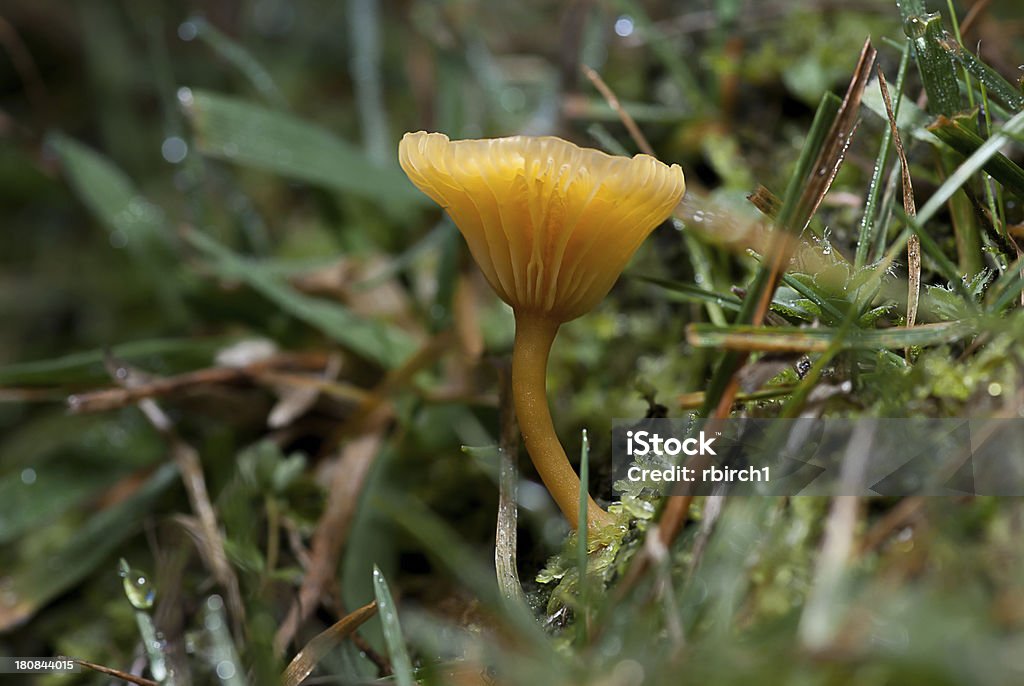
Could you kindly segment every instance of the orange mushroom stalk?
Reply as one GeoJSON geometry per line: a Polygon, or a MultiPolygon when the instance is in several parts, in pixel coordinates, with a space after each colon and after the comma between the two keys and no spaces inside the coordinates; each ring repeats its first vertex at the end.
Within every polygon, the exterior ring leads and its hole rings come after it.
{"type": "MultiPolygon", "coordinates": [[[[518,136],[498,139],[450,141],[443,133],[406,133],[399,146],[400,164],[413,183],[449,213],[490,285],[514,311],[516,326],[512,368],[512,381],[515,410],[527,450],[543,482],[574,529],[577,525],[580,481],[569,462],[554,429],[546,396],[546,370],[549,352],[560,325],[592,310],[606,295],[639,245],[678,206],[686,186],[679,165],[667,166],[651,156],[619,157],[580,147],[558,138],[518,136]]],[[[590,499],[587,510],[589,529],[607,525],[613,518],[590,499]]]]}

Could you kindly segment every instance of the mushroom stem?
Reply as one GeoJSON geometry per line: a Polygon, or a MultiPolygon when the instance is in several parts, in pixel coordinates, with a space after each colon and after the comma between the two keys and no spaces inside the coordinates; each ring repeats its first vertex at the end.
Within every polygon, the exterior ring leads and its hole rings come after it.
{"type": "MultiPolygon", "coordinates": [[[[570,463],[554,429],[546,394],[546,372],[550,349],[560,326],[560,321],[535,315],[517,313],[512,365],[512,386],[515,411],[526,448],[543,482],[572,527],[578,528],[580,480],[570,463]]],[[[606,526],[615,520],[588,495],[587,520],[590,529],[606,526]]]]}

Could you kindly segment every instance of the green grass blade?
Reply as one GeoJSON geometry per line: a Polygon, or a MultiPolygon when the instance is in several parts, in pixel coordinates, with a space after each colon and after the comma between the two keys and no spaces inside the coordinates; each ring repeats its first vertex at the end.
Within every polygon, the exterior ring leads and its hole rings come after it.
{"type": "Polygon", "coordinates": [[[99,221],[110,230],[112,240],[123,244],[129,249],[140,253],[151,249],[157,244],[167,245],[166,218],[162,210],[150,202],[137,191],[129,177],[102,155],[64,135],[57,133],[49,135],[46,142],[57,153],[71,187],[99,221]]]}
{"type": "MultiPolygon", "coordinates": [[[[859,234],[855,252],[854,265],[857,270],[864,267],[867,263],[873,239],[878,209],[877,204],[883,183],[885,168],[892,142],[892,129],[888,126],[883,129],[882,139],[873,169],[864,208],[864,213],[859,228],[859,234]]],[[[897,79],[893,94],[894,100],[894,115],[898,123],[901,103],[905,99],[902,95],[904,81],[909,62],[910,46],[908,41],[904,46],[899,65],[897,79]]]]}
{"type": "MultiPolygon", "coordinates": [[[[24,362],[0,367],[0,385],[13,386],[23,386],[101,383],[109,380],[109,374],[103,366],[106,350],[98,349],[73,353],[56,358],[24,362]]],[[[154,339],[118,344],[108,350],[117,358],[163,372],[188,369],[209,364],[217,351],[231,342],[230,338],[214,338],[210,339],[154,339]]]]}
{"type": "Polygon", "coordinates": [[[388,367],[394,367],[414,351],[414,344],[402,331],[381,321],[361,318],[339,304],[300,293],[285,282],[263,269],[258,261],[240,257],[210,237],[196,230],[189,230],[185,235],[190,243],[212,260],[212,267],[222,277],[242,281],[284,310],[365,357],[388,367]]]}
{"type": "MultiPolygon", "coordinates": [[[[965,157],[969,157],[980,149],[986,140],[963,124],[964,117],[956,116],[951,119],[941,116],[927,129],[944,143],[965,157]]],[[[1001,183],[1010,191],[1024,199],[1024,169],[999,152],[995,152],[983,165],[984,170],[1001,183]]]]}
{"type": "MultiPolygon", "coordinates": [[[[755,350],[813,352],[826,352],[841,332],[836,328],[772,327],[768,328],[745,326],[718,327],[710,324],[691,324],[687,329],[687,341],[696,347],[755,350]]],[[[959,320],[951,322],[885,329],[851,330],[842,339],[841,348],[845,350],[860,349],[899,349],[911,346],[924,346],[946,344],[973,335],[977,330],[978,322],[974,320],[959,320]]]]}
{"type": "Polygon", "coordinates": [[[189,35],[193,33],[219,56],[238,70],[268,104],[281,109],[287,108],[287,101],[269,73],[246,48],[226,35],[202,17],[197,16],[186,20],[179,30],[179,35],[189,35]]]}
{"type": "Polygon", "coordinates": [[[628,274],[627,276],[659,287],[679,295],[681,299],[697,303],[714,305],[722,309],[739,312],[743,302],[738,298],[730,294],[721,294],[687,283],[639,274],[628,274]]]}
{"type": "Polygon", "coordinates": [[[903,14],[904,30],[906,34],[912,41],[915,57],[924,86],[928,96],[928,111],[934,114],[943,114],[950,116],[961,109],[961,101],[959,87],[953,64],[940,42],[944,37],[941,16],[937,13],[912,12],[908,3],[899,3],[900,9],[903,14]]]}
{"type": "Polygon", "coordinates": [[[578,499],[578,516],[576,560],[578,569],[580,606],[582,610],[579,626],[581,630],[577,637],[585,643],[588,620],[586,613],[589,606],[587,597],[588,581],[587,571],[588,567],[588,531],[589,471],[589,438],[585,428],[581,434],[580,477],[580,483],[578,499]]]}
{"type": "Polygon", "coordinates": [[[917,216],[917,223],[923,224],[933,217],[940,208],[975,174],[998,153],[1002,146],[1024,131],[1024,111],[1014,116],[1004,124],[1002,128],[991,136],[951,174],[919,210],[917,216]]]}
{"type": "Polygon", "coordinates": [[[373,571],[373,578],[374,590],[389,656],[395,678],[399,686],[414,686],[415,682],[412,665],[401,630],[396,606],[387,583],[379,568],[375,565],[373,571]]]}
{"type": "Polygon", "coordinates": [[[264,170],[331,189],[362,196],[384,203],[385,207],[426,205],[429,201],[406,178],[397,165],[377,166],[355,147],[326,130],[291,115],[275,111],[250,102],[202,91],[194,91],[185,111],[194,126],[196,143],[200,152],[208,156],[264,170]]]}
{"type": "Polygon", "coordinates": [[[980,82],[987,90],[990,96],[994,97],[1013,112],[1018,112],[1024,109],[1024,94],[1004,78],[997,71],[968,51],[949,35],[945,34],[939,41],[939,45],[954,59],[958,62],[980,82]]]}

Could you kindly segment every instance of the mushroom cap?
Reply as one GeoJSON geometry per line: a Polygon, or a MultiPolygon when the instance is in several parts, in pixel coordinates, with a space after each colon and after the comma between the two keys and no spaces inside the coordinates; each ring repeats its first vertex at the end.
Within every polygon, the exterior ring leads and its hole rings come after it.
{"type": "Polygon", "coordinates": [[[446,210],[463,235],[476,262],[497,294],[518,313],[529,313],[565,323],[591,310],[606,295],[640,244],[677,207],[685,190],[684,174],[678,165],[669,166],[643,153],[629,158],[577,146],[560,138],[519,136],[493,139],[451,141],[444,133],[406,133],[399,146],[400,165],[414,184],[446,210]]]}

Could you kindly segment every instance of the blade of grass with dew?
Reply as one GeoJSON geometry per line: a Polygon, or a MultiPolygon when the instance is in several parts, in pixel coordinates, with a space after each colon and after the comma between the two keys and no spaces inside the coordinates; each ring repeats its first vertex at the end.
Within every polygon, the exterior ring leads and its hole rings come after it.
{"type": "Polygon", "coordinates": [[[0,606],[0,631],[9,630],[27,620],[42,606],[54,598],[72,588],[95,569],[131,535],[136,532],[159,496],[179,480],[177,467],[169,463],[162,466],[126,499],[91,516],[82,523],[61,547],[40,557],[28,557],[6,572],[8,601],[0,606]]]}
{"type": "Polygon", "coordinates": [[[365,357],[388,367],[394,367],[413,353],[415,346],[403,332],[383,322],[359,317],[337,303],[304,295],[262,269],[258,262],[237,255],[207,235],[190,228],[184,235],[188,242],[212,260],[212,267],[223,278],[240,280],[289,313],[365,357]]]}
{"type": "Polygon", "coordinates": [[[231,634],[224,601],[219,595],[210,595],[202,606],[202,625],[205,631],[208,648],[204,653],[210,667],[222,686],[247,686],[248,683],[237,648],[231,634]]]}
{"type": "MultiPolygon", "coordinates": [[[[953,0],[946,0],[947,9],[954,33],[956,44],[962,47],[963,41],[959,22],[953,0]]],[[[966,90],[969,106],[972,110],[975,106],[975,101],[973,83],[968,70],[961,65],[962,80],[966,86],[966,90]]],[[[950,38],[948,32],[943,31],[943,39],[938,40],[940,47],[946,48],[942,40],[950,38]]]]}
{"type": "Polygon", "coordinates": [[[385,578],[379,569],[375,564],[373,571],[373,582],[377,605],[379,609],[384,636],[395,678],[399,686],[414,686],[414,678],[412,665],[399,624],[397,609],[385,578]]]}
{"type": "Polygon", "coordinates": [[[154,339],[116,344],[105,350],[93,350],[78,352],[55,358],[17,363],[0,367],[0,385],[13,386],[92,384],[108,381],[109,377],[103,366],[104,354],[110,352],[120,359],[136,362],[143,366],[164,371],[170,371],[208,365],[218,350],[230,344],[235,339],[223,337],[200,339],[154,339]]]}
{"type": "MultiPolygon", "coordinates": [[[[736,325],[727,327],[719,327],[708,324],[689,324],[686,330],[687,340],[694,347],[749,351],[803,352],[826,352],[841,332],[836,328],[773,327],[769,328],[736,325]]],[[[978,330],[979,322],[976,318],[956,321],[897,328],[857,330],[851,331],[843,337],[841,349],[896,349],[911,346],[926,346],[950,343],[972,335],[978,330]]]]}
{"type": "MultiPolygon", "coordinates": [[[[891,128],[887,127],[883,130],[882,139],[873,169],[860,226],[853,267],[858,270],[864,267],[867,263],[873,238],[877,213],[877,204],[887,161],[892,142],[891,128]]],[[[904,46],[900,60],[895,88],[896,100],[894,107],[894,114],[899,122],[900,106],[903,100],[902,91],[909,61],[910,46],[909,41],[904,46]]]]}
{"type": "MultiPolygon", "coordinates": [[[[780,397],[788,395],[797,387],[794,383],[776,386],[768,386],[761,390],[748,393],[739,392],[736,396],[737,403],[776,399],[780,397]]],[[[704,398],[704,392],[682,393],[677,399],[678,407],[683,410],[696,409],[702,405],[704,398]]]]}
{"type": "Polygon", "coordinates": [[[994,69],[971,53],[946,33],[939,41],[939,45],[954,59],[970,72],[989,93],[1012,112],[1018,112],[1024,109],[1024,94],[994,69]]]}
{"type": "Polygon", "coordinates": [[[897,5],[902,15],[904,32],[911,41],[914,55],[923,84],[928,97],[928,111],[934,114],[943,114],[950,116],[961,109],[960,92],[953,64],[940,42],[943,37],[942,18],[938,13],[927,13],[922,2],[918,0],[901,0],[897,5]]]}
{"type": "Polygon", "coordinates": [[[414,188],[397,166],[377,166],[352,145],[326,130],[289,114],[278,112],[250,102],[204,91],[193,91],[191,99],[185,106],[185,111],[193,126],[198,150],[208,156],[267,171],[335,190],[362,196],[402,210],[427,204],[429,200],[414,188]]]}
{"type": "Polygon", "coordinates": [[[577,643],[586,644],[589,620],[588,565],[588,533],[589,527],[584,524],[588,521],[589,481],[589,440],[587,430],[583,429],[581,433],[581,448],[579,474],[580,482],[578,500],[578,521],[580,525],[577,530],[576,560],[578,573],[578,587],[580,615],[580,619],[577,623],[577,643]]]}
{"type": "MultiPolygon", "coordinates": [[[[1005,210],[1005,197],[1004,190],[1000,185],[994,189],[990,175],[982,181],[989,213],[990,220],[997,234],[1004,239],[1008,238],[1005,210]]],[[[982,134],[987,138],[992,130],[992,113],[986,87],[981,83],[980,90],[981,107],[983,112],[983,117],[979,125],[983,124],[984,128],[982,134]]],[[[1005,267],[1005,259],[999,264],[1005,267]]]]}
{"type": "Polygon", "coordinates": [[[150,614],[153,604],[155,590],[149,578],[139,570],[131,568],[126,559],[120,558],[118,568],[118,573],[122,580],[123,589],[128,600],[133,609],[139,636],[149,663],[149,670],[154,679],[168,686],[174,686],[177,682],[176,675],[168,672],[167,663],[163,650],[163,643],[158,640],[156,627],[150,614]]]}
{"type": "MultiPolygon", "coordinates": [[[[934,115],[953,116],[963,108],[954,63],[940,43],[944,37],[941,14],[935,13],[925,13],[921,1],[897,2],[904,21],[904,31],[913,43],[915,59],[928,97],[928,111],[934,115]]],[[[955,193],[950,196],[949,205],[957,248],[959,270],[970,275],[977,273],[983,267],[982,243],[979,229],[970,200],[964,193],[955,193]]],[[[956,160],[948,153],[940,154],[941,165],[945,174],[951,174],[956,165],[956,160]]]]}
{"type": "MultiPolygon", "coordinates": [[[[695,278],[701,283],[714,287],[713,277],[714,273],[708,249],[704,244],[697,240],[691,232],[683,232],[682,237],[686,247],[686,251],[694,270],[695,278]]],[[[705,301],[705,308],[712,323],[723,325],[727,322],[721,306],[716,301],[705,301]]],[[[678,219],[672,218],[673,224],[681,228],[681,224],[678,219]]]]}
{"type": "Polygon", "coordinates": [[[269,73],[251,53],[240,44],[227,36],[201,16],[194,16],[186,20],[179,29],[179,35],[194,35],[200,39],[220,57],[237,69],[249,82],[260,96],[269,104],[280,109],[287,109],[287,101],[269,73]]]}

